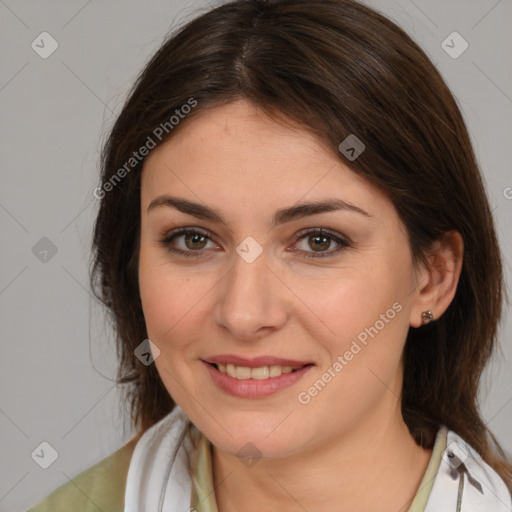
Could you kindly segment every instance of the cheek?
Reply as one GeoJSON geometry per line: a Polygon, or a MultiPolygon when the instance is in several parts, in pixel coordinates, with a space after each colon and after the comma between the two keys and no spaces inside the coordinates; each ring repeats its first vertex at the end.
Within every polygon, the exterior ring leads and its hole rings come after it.
{"type": "Polygon", "coordinates": [[[300,394],[297,398],[300,403],[299,410],[307,414],[313,428],[325,432],[325,436],[352,426],[371,410],[377,410],[382,400],[391,400],[400,394],[400,361],[408,326],[406,310],[400,295],[400,290],[383,274],[370,273],[332,288],[328,295],[330,300],[318,299],[317,305],[322,321],[329,327],[322,329],[323,335],[315,338],[315,344],[322,345],[323,353],[320,367],[314,377],[304,380],[299,389],[300,394]],[[328,425],[324,420],[326,416],[333,419],[328,425]]]}
{"type": "Polygon", "coordinates": [[[396,330],[396,324],[403,324],[403,317],[398,310],[404,311],[405,287],[389,270],[387,266],[376,264],[358,268],[346,269],[335,279],[308,281],[295,280],[294,291],[301,299],[309,313],[301,316],[304,323],[309,318],[307,329],[319,341],[321,340],[331,354],[343,352],[349,348],[351,341],[359,336],[362,341],[369,336],[368,330],[374,333],[375,323],[380,337],[385,337],[386,331],[396,330]]]}
{"type": "MultiPolygon", "coordinates": [[[[314,286],[304,283],[298,294],[302,297],[308,297],[308,305],[317,315],[308,315],[310,322],[305,328],[314,335],[314,342],[322,345],[324,356],[321,362],[321,372],[325,372],[325,381],[334,382],[328,385],[329,390],[315,404],[320,407],[327,403],[332,403],[336,409],[362,409],[375,400],[395,378],[409,326],[408,307],[408,292],[410,285],[407,272],[411,264],[407,251],[398,247],[391,258],[381,252],[366,260],[364,266],[360,263],[347,266],[336,280],[317,281],[314,286]],[[336,398],[342,392],[345,403],[339,403],[336,398]]],[[[306,382],[304,388],[314,383],[306,382]]]]}
{"type": "Polygon", "coordinates": [[[194,347],[193,340],[197,340],[200,336],[199,332],[204,322],[204,318],[208,318],[208,294],[212,292],[217,280],[212,272],[201,273],[191,267],[171,265],[167,262],[165,254],[150,248],[142,248],[139,260],[139,285],[141,301],[146,325],[149,338],[157,344],[161,350],[177,352],[182,351],[189,346],[194,347]]]}
{"type": "Polygon", "coordinates": [[[152,249],[142,247],[139,260],[139,285],[141,301],[148,334],[151,339],[160,346],[164,340],[167,333],[171,333],[185,315],[190,297],[188,284],[189,278],[181,276],[179,271],[173,271],[167,266],[165,261],[152,249]]]}
{"type": "Polygon", "coordinates": [[[196,396],[196,385],[192,369],[188,363],[193,359],[194,341],[199,335],[195,330],[200,324],[196,316],[201,313],[201,297],[205,295],[207,290],[202,290],[202,281],[187,275],[178,268],[172,268],[157,254],[152,254],[152,250],[141,250],[139,262],[139,288],[145,322],[149,339],[156,344],[160,351],[159,357],[155,358],[155,365],[165,387],[175,402],[183,406],[189,399],[189,392],[196,396]],[[188,391],[184,391],[185,384],[188,391]]]}

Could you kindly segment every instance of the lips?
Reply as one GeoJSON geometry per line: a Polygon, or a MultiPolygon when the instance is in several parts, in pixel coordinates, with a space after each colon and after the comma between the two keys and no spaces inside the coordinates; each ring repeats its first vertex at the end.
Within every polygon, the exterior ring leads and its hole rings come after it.
{"type": "Polygon", "coordinates": [[[280,366],[285,367],[289,366],[293,368],[299,368],[313,363],[310,361],[303,361],[277,357],[271,356],[260,356],[252,358],[246,358],[235,355],[218,355],[220,356],[215,356],[204,359],[205,362],[216,365],[221,364],[225,365],[230,364],[241,367],[257,368],[267,366],[280,366]]]}
{"type": "Polygon", "coordinates": [[[219,355],[201,361],[214,383],[223,391],[234,396],[244,398],[264,398],[294,384],[316,365],[310,362],[270,356],[261,356],[249,359],[233,355],[219,355]]]}

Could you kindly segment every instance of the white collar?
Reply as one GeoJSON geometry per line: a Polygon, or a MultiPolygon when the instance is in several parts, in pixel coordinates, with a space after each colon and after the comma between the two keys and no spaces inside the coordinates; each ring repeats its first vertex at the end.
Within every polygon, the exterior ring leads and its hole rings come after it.
{"type": "Polygon", "coordinates": [[[478,452],[454,432],[442,427],[447,430],[447,446],[443,453],[441,462],[424,512],[437,512],[441,511],[466,512],[512,512],[512,498],[504,482],[500,477],[481,457],[478,452]]]}
{"type": "Polygon", "coordinates": [[[190,505],[192,482],[187,470],[186,448],[190,448],[188,439],[184,434],[188,418],[177,405],[170,413],[146,431],[138,441],[133,452],[128,471],[125,494],[125,503],[124,512],[188,512],[190,505]]]}
{"type": "MultiPolygon", "coordinates": [[[[130,462],[126,484],[124,512],[188,512],[190,508],[192,481],[188,469],[187,460],[192,451],[189,439],[185,434],[185,427],[190,420],[177,405],[171,413],[147,430],[137,443],[130,462]]],[[[483,461],[479,454],[459,436],[447,429],[447,444],[424,512],[512,512],[512,498],[503,481],[493,469],[483,461]]]]}

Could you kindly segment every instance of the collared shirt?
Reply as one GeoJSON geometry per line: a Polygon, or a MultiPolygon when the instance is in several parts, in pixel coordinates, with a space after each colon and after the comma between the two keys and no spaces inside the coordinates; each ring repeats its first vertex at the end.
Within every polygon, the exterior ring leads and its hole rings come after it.
{"type": "MultiPolygon", "coordinates": [[[[191,497],[201,508],[201,512],[206,510],[215,511],[216,503],[212,485],[211,468],[211,448],[206,438],[200,439],[199,450],[193,451],[184,434],[189,420],[181,408],[177,407],[137,439],[133,439],[113,454],[65,483],[29,510],[29,512],[96,512],[100,510],[112,512],[193,512],[191,497]],[[196,453],[196,472],[189,472],[191,461],[189,455],[196,453]]],[[[408,512],[512,512],[512,497],[504,482],[470,445],[454,432],[442,427],[438,433],[431,458],[424,476],[408,512]],[[446,441],[442,440],[442,431],[447,432],[446,441]],[[440,462],[438,449],[442,451],[440,462]]]]}

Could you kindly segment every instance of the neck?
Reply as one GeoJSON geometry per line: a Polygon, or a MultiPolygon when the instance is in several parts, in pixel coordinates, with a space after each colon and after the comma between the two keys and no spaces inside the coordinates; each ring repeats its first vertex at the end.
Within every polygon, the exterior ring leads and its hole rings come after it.
{"type": "Polygon", "coordinates": [[[247,467],[236,457],[212,447],[212,467],[217,504],[219,512],[258,512],[262,510],[297,509],[331,512],[357,511],[406,512],[410,505],[418,488],[431,456],[432,450],[426,450],[416,445],[403,420],[398,403],[390,412],[389,403],[379,411],[373,411],[371,416],[336,438],[312,449],[290,457],[278,459],[262,459],[251,467],[247,467]]]}

